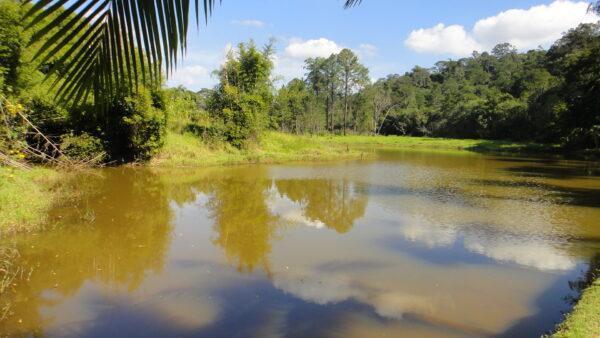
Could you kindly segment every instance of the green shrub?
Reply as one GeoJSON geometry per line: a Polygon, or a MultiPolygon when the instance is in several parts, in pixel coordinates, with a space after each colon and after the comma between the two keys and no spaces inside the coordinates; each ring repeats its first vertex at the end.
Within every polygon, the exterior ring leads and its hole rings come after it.
{"type": "Polygon", "coordinates": [[[272,45],[268,45],[261,51],[256,48],[255,43],[251,41],[247,44],[242,43],[238,45],[237,53],[229,53],[225,63],[218,72],[220,83],[208,99],[207,106],[217,128],[222,130],[224,139],[236,147],[241,148],[249,141],[256,140],[261,132],[268,124],[268,113],[272,100],[272,84],[270,80],[270,76],[273,64],[270,58],[272,51],[272,45]]]}
{"type": "Polygon", "coordinates": [[[199,94],[181,87],[166,89],[164,94],[167,98],[165,105],[168,119],[168,129],[176,133],[181,133],[191,131],[196,134],[193,129],[204,128],[210,124],[210,117],[204,108],[204,98],[199,94]]]}
{"type": "Polygon", "coordinates": [[[270,101],[259,93],[248,93],[240,92],[236,87],[225,85],[222,90],[216,95],[221,95],[215,100],[219,100],[220,107],[212,111],[218,129],[221,129],[225,140],[234,146],[239,148],[243,147],[248,140],[255,140],[266,123],[266,117],[270,101]]]}
{"type": "Polygon", "coordinates": [[[166,131],[166,114],[160,108],[160,103],[153,101],[153,96],[149,90],[141,88],[137,93],[130,96],[115,99],[110,110],[107,115],[106,126],[103,131],[107,150],[111,160],[124,162],[137,161],[146,161],[156,154],[163,144],[166,131]]]}
{"type": "Polygon", "coordinates": [[[104,149],[100,139],[85,133],[78,135],[73,135],[72,133],[61,136],[61,151],[71,159],[78,161],[87,161],[94,160],[94,162],[99,163],[103,158],[104,149]]]}
{"type": "Polygon", "coordinates": [[[37,96],[34,96],[25,102],[28,118],[32,124],[38,128],[42,133],[50,138],[55,138],[55,142],[59,136],[67,133],[69,129],[68,111],[56,102],[53,98],[37,96]]]}

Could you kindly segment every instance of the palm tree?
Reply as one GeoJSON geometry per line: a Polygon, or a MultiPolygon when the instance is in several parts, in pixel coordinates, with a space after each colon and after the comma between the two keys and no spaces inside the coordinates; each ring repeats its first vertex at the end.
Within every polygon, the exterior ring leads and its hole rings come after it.
{"type": "MultiPolygon", "coordinates": [[[[177,64],[178,59],[185,50],[191,7],[194,6],[195,20],[198,26],[201,14],[207,22],[218,0],[36,0],[25,17],[30,18],[29,28],[47,19],[48,23],[32,35],[32,41],[46,40],[35,56],[41,63],[51,61],[53,65],[52,73],[60,73],[58,97],[64,101],[76,104],[92,95],[94,102],[101,103],[121,91],[134,91],[140,82],[160,83],[163,72],[169,76],[177,64]]],[[[358,4],[362,0],[345,0],[345,8],[358,4]]]]}

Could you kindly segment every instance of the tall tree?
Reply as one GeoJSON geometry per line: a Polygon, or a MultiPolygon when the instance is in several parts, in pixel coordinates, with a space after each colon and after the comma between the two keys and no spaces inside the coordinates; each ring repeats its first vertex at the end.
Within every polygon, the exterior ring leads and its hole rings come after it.
{"type": "Polygon", "coordinates": [[[341,71],[340,64],[338,61],[338,55],[333,54],[328,58],[327,58],[324,64],[324,69],[328,95],[327,96],[326,106],[326,110],[327,129],[332,132],[334,128],[334,109],[337,97],[339,92],[340,86],[340,73],[341,71]]]}
{"type": "Polygon", "coordinates": [[[368,69],[360,63],[358,58],[350,49],[343,49],[337,56],[337,63],[339,64],[341,72],[340,75],[343,92],[344,107],[343,118],[343,133],[345,136],[347,129],[347,122],[349,107],[349,103],[348,99],[350,94],[362,88],[369,83],[369,78],[368,69]]]}
{"type": "Polygon", "coordinates": [[[600,147],[600,24],[583,24],[576,28],[572,29],[553,45],[547,53],[547,61],[553,74],[563,77],[564,81],[560,88],[559,94],[569,110],[561,115],[561,123],[567,144],[578,147],[600,147]]]}

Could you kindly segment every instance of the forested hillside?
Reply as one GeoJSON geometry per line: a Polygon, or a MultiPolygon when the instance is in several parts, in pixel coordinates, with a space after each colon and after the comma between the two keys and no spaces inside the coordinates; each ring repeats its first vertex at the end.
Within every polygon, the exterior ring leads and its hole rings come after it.
{"type": "Polygon", "coordinates": [[[598,148],[600,125],[600,26],[596,24],[585,24],[568,32],[548,50],[538,49],[520,53],[508,43],[498,45],[489,52],[474,52],[471,57],[437,62],[433,68],[416,67],[403,74],[392,74],[371,84],[362,74],[367,72],[357,63],[349,68],[351,76],[346,75],[342,53],[329,57],[306,60],[306,75],[304,79],[295,79],[278,91],[272,111],[273,125],[283,131],[300,132],[343,132],[346,128],[358,133],[497,139],[557,143],[576,148],[598,148]]]}

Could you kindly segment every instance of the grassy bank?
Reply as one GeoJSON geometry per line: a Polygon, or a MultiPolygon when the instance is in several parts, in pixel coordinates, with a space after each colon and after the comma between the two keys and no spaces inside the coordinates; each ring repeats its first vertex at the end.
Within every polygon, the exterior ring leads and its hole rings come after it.
{"type": "Polygon", "coordinates": [[[571,313],[567,314],[565,321],[559,327],[553,337],[558,338],[577,338],[600,337],[600,279],[598,279],[584,291],[581,298],[571,313]]]}
{"type": "Polygon", "coordinates": [[[205,143],[196,136],[188,134],[181,135],[172,133],[168,134],[165,145],[159,154],[149,163],[153,166],[182,167],[191,166],[207,166],[252,163],[273,163],[297,161],[329,160],[347,158],[359,158],[365,154],[356,148],[349,148],[342,144],[336,144],[329,142],[324,138],[307,136],[302,136],[271,132],[263,135],[257,144],[252,145],[243,150],[227,145],[209,145],[205,143]]]}
{"type": "Polygon", "coordinates": [[[30,170],[24,170],[5,167],[0,167],[0,236],[7,233],[21,231],[29,231],[34,230],[43,224],[48,211],[54,203],[57,197],[56,186],[60,178],[61,174],[56,170],[38,167],[30,170]]]}
{"type": "MultiPolygon", "coordinates": [[[[318,161],[340,159],[365,158],[372,155],[368,148],[384,148],[453,151],[517,152],[553,150],[551,146],[528,143],[514,143],[498,141],[448,139],[439,138],[368,136],[303,136],[272,132],[268,132],[263,135],[259,141],[243,150],[227,145],[209,145],[196,136],[189,134],[168,133],[165,145],[158,155],[148,163],[152,166],[173,167],[190,167],[253,163],[276,163],[294,161],[318,161]]],[[[57,187],[61,174],[54,170],[39,167],[28,171],[0,167],[0,232],[5,233],[14,231],[33,230],[44,222],[47,210],[55,203],[59,194],[57,187]]]]}
{"type": "Polygon", "coordinates": [[[151,161],[151,165],[173,167],[184,166],[205,166],[250,163],[273,163],[294,161],[330,160],[348,158],[358,158],[369,156],[369,152],[365,152],[368,147],[379,148],[412,149],[429,150],[525,153],[557,152],[557,148],[553,146],[533,143],[518,143],[502,141],[455,139],[397,136],[303,136],[286,134],[274,132],[269,132],[264,134],[258,143],[244,150],[225,145],[209,146],[197,137],[190,134],[180,134],[170,133],[167,137],[166,144],[159,154],[151,161]]]}
{"type": "Polygon", "coordinates": [[[541,153],[539,152],[554,153],[560,150],[558,146],[535,143],[522,143],[506,141],[438,138],[422,137],[398,136],[375,136],[353,135],[351,136],[321,136],[316,138],[321,142],[346,145],[350,146],[369,145],[383,147],[402,148],[425,149],[452,150],[464,150],[482,152],[505,152],[528,153],[541,153]]]}

